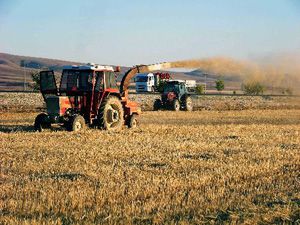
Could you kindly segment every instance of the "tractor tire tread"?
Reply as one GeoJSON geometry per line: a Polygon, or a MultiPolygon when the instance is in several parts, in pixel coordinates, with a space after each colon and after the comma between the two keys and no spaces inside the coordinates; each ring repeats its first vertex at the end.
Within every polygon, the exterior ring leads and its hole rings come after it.
{"type": "Polygon", "coordinates": [[[98,127],[101,129],[108,130],[112,130],[116,131],[121,130],[121,129],[124,124],[124,112],[123,107],[119,99],[115,96],[111,96],[103,100],[103,101],[100,106],[99,110],[98,119],[98,127]],[[107,126],[107,124],[105,120],[105,113],[106,105],[110,103],[108,102],[112,102],[111,101],[115,101],[115,103],[119,105],[121,116],[120,115],[120,120],[115,128],[113,129],[107,126]]]}

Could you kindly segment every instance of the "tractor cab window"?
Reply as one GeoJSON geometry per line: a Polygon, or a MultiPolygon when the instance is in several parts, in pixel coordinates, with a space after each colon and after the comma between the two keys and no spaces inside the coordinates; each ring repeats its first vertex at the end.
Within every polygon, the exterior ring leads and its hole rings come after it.
{"type": "Polygon", "coordinates": [[[97,71],[96,74],[96,80],[95,91],[103,91],[103,87],[104,83],[103,80],[104,72],[101,71],[97,71]]]}
{"type": "Polygon", "coordinates": [[[78,75],[78,86],[79,90],[88,91],[92,90],[93,85],[92,83],[93,75],[93,71],[80,71],[78,75]]]}
{"type": "Polygon", "coordinates": [[[164,88],[164,92],[168,93],[169,92],[178,92],[178,85],[170,84],[166,84],[164,88]]]}
{"type": "Polygon", "coordinates": [[[113,89],[117,88],[116,77],[114,72],[108,71],[106,73],[105,71],[106,80],[105,78],[106,88],[115,88],[113,89]]]}
{"type": "Polygon", "coordinates": [[[42,71],[41,73],[40,71],[40,76],[41,81],[40,83],[42,92],[43,91],[50,91],[54,90],[57,91],[55,78],[54,75],[53,71],[42,71]]]}
{"type": "Polygon", "coordinates": [[[92,83],[93,75],[93,71],[89,70],[64,70],[62,76],[60,90],[61,92],[70,91],[88,91],[92,90],[92,83]]]}

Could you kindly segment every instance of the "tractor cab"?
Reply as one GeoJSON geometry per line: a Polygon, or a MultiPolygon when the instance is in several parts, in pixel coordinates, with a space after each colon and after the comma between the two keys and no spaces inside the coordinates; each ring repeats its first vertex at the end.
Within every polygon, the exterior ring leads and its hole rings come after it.
{"type": "Polygon", "coordinates": [[[51,94],[58,95],[69,95],[80,96],[85,93],[89,93],[93,91],[102,91],[107,88],[111,88],[118,89],[116,82],[116,76],[115,72],[111,66],[91,66],[64,66],[63,69],[60,81],[60,83],[58,83],[55,76],[53,71],[44,71],[40,72],[40,80],[41,84],[40,88],[43,95],[51,94]]]}
{"type": "Polygon", "coordinates": [[[186,87],[184,82],[176,81],[169,81],[167,82],[166,82],[163,89],[163,93],[164,95],[168,95],[168,93],[173,92],[175,92],[173,93],[180,96],[183,95],[187,92],[186,87]]]}
{"type": "Polygon", "coordinates": [[[53,123],[63,124],[69,130],[78,130],[87,124],[92,125],[96,125],[101,128],[114,130],[119,129],[124,121],[129,125],[134,114],[138,115],[140,110],[136,103],[130,102],[126,99],[122,99],[120,93],[116,80],[116,74],[119,70],[114,71],[113,67],[109,66],[101,66],[93,64],[78,66],[64,66],[59,83],[57,81],[56,76],[53,71],[44,71],[40,72],[40,89],[46,103],[47,108],[47,112],[41,116],[36,118],[36,130],[42,130],[43,127],[47,127],[53,123]],[[75,116],[78,123],[74,124],[75,116]]]}

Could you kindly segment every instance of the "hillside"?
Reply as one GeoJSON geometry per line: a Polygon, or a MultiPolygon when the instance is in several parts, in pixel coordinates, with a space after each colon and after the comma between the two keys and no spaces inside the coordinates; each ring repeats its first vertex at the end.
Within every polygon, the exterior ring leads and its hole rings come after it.
{"type": "Polygon", "coordinates": [[[74,62],[72,62],[52,59],[22,56],[13,55],[4,53],[0,53],[0,90],[23,90],[24,80],[31,82],[30,72],[41,69],[45,68],[52,69],[56,71],[61,70],[62,66],[68,64],[77,64],[74,62]],[[26,78],[23,76],[26,75],[26,78]]]}
{"type": "MultiPolygon", "coordinates": [[[[24,82],[26,82],[26,89],[30,91],[30,83],[32,82],[30,74],[31,72],[40,70],[41,69],[48,69],[53,70],[57,72],[61,72],[63,65],[78,64],[86,64],[83,62],[75,62],[53,59],[34,57],[13,55],[5,53],[0,53],[0,90],[24,90],[24,82]]],[[[208,89],[213,89],[214,87],[215,80],[219,78],[219,76],[209,73],[204,72],[201,70],[196,70],[191,72],[171,72],[173,79],[192,80],[191,79],[206,83],[208,89]]],[[[226,89],[230,90],[239,89],[241,83],[239,79],[233,78],[229,76],[224,76],[223,78],[226,82],[226,89]]],[[[117,79],[120,81],[122,77],[129,68],[124,66],[121,69],[121,76],[117,79]]]]}
{"type": "MultiPolygon", "coordinates": [[[[48,69],[53,70],[57,72],[61,72],[63,65],[77,64],[78,65],[88,63],[86,62],[76,62],[61,60],[45,58],[13,55],[5,53],[0,53],[0,90],[24,90],[24,81],[26,84],[26,90],[30,90],[30,84],[32,81],[30,74],[31,72],[36,71],[43,69],[48,69]]],[[[199,69],[189,72],[171,72],[172,79],[193,80],[197,80],[199,82],[206,83],[207,90],[211,91],[215,90],[215,81],[220,78],[220,74],[217,74],[203,68],[203,70],[199,69]]],[[[240,90],[241,84],[243,82],[240,76],[236,76],[226,73],[221,76],[225,83],[225,91],[240,90]]],[[[122,77],[129,68],[124,66],[121,69],[121,74],[118,78],[118,81],[120,81],[122,77]]],[[[288,80],[289,80],[291,84],[293,80],[291,76],[288,80]]],[[[261,60],[260,58],[259,62],[265,62],[266,60],[261,60]]],[[[298,82],[297,79],[293,84],[298,82]]],[[[270,60],[274,62],[274,59],[270,60]]],[[[96,62],[100,64],[102,62],[96,62]]]]}
{"type": "MultiPolygon", "coordinates": [[[[50,69],[60,73],[64,65],[77,64],[85,64],[81,62],[74,62],[61,60],[44,58],[24,56],[13,55],[5,53],[0,53],[0,90],[24,90],[24,81],[26,81],[27,85],[32,82],[30,72],[35,71],[42,69],[50,69]]],[[[196,79],[191,76],[187,74],[177,72],[171,73],[175,79],[196,79]]],[[[121,76],[130,68],[122,66],[121,69],[121,76]]],[[[121,78],[119,76],[119,81],[121,78]]]]}
{"type": "Polygon", "coordinates": [[[191,77],[191,79],[195,79],[199,82],[206,83],[206,88],[209,90],[215,89],[215,81],[218,79],[222,78],[225,82],[225,90],[240,90],[241,85],[242,81],[239,77],[229,75],[225,74],[221,76],[216,74],[199,69],[198,69],[187,73],[185,74],[191,77]]]}

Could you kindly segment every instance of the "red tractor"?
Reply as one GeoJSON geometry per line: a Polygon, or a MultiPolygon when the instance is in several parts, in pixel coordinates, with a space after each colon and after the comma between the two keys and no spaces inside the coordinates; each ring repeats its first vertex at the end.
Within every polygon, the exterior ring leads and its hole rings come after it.
{"type": "Polygon", "coordinates": [[[42,131],[46,128],[50,128],[52,124],[58,124],[65,127],[68,131],[77,131],[85,128],[87,125],[97,127],[101,129],[117,131],[121,129],[124,124],[131,128],[137,126],[137,117],[141,112],[136,102],[130,102],[128,99],[128,86],[124,87],[124,83],[128,83],[128,79],[126,75],[124,76],[119,90],[116,81],[116,74],[119,70],[114,71],[113,67],[109,66],[101,66],[93,64],[89,64],[81,66],[64,66],[62,73],[60,83],[58,89],[54,71],[44,71],[40,72],[40,89],[46,103],[47,109],[47,113],[42,113],[37,116],[34,124],[35,130],[42,131]]]}

